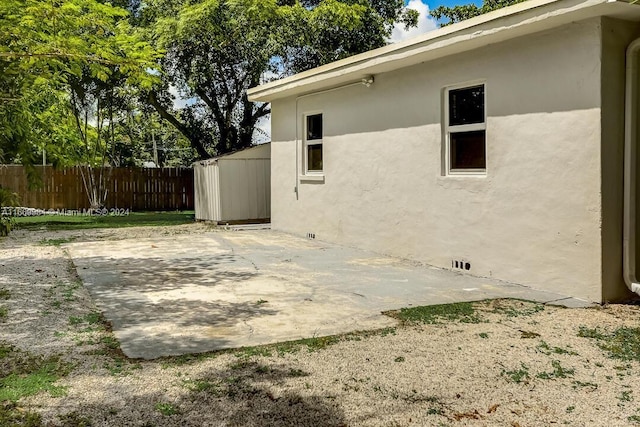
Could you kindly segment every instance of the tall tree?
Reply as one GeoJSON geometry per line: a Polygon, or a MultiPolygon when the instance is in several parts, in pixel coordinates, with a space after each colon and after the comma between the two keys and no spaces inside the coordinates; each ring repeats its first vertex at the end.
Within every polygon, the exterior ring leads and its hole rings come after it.
{"type": "Polygon", "coordinates": [[[525,1],[527,0],[484,0],[482,5],[478,6],[473,3],[451,7],[445,6],[440,6],[430,12],[431,16],[441,21],[441,26],[445,26],[487,13],[501,8],[525,1]],[[446,21],[441,20],[446,19],[446,21]]]}
{"type": "MultiPolygon", "coordinates": [[[[71,79],[86,76],[106,82],[114,71],[126,76],[127,83],[150,87],[155,77],[148,72],[155,68],[156,52],[127,22],[127,11],[97,0],[3,0],[0,4],[0,112],[0,153],[5,161],[18,160],[27,165],[33,165],[45,139],[61,142],[74,140],[68,133],[70,113],[71,79]]],[[[62,149],[58,146],[60,156],[75,151],[62,149]]]]}
{"type": "Polygon", "coordinates": [[[201,158],[250,146],[257,121],[271,113],[269,105],[249,102],[246,93],[247,89],[274,78],[301,71],[384,45],[396,21],[403,22],[408,26],[416,26],[417,12],[403,8],[403,0],[210,0],[174,2],[166,0],[151,0],[141,14],[152,29],[158,45],[168,52],[162,61],[164,86],[149,93],[148,100],[161,116],[172,124],[188,139],[201,158]],[[190,100],[177,116],[171,91],[180,93],[190,100]]]}

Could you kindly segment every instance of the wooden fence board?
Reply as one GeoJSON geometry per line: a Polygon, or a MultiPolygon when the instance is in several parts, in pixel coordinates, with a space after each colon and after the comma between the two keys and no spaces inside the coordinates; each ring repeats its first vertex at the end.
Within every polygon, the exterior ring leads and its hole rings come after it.
{"type": "MultiPolygon", "coordinates": [[[[108,190],[105,207],[128,209],[135,211],[164,210],[194,210],[193,186],[194,186],[193,170],[188,168],[112,168],[109,172],[107,183],[108,190]]],[[[19,193],[21,206],[42,209],[89,209],[89,204],[83,182],[82,174],[79,167],[56,169],[50,166],[36,166],[42,178],[42,186],[29,190],[26,175],[23,167],[19,165],[0,165],[0,186],[19,193]]]]}

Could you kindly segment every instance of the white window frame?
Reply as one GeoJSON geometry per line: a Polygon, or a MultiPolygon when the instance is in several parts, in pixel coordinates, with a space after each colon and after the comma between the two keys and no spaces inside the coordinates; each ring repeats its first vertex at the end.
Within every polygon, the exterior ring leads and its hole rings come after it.
{"type": "Polygon", "coordinates": [[[324,176],[324,143],[323,145],[325,128],[324,123],[324,113],[321,111],[316,111],[303,114],[303,135],[302,142],[303,140],[302,161],[304,166],[303,170],[306,177],[320,177],[324,176]],[[308,157],[308,147],[312,145],[321,145],[322,152],[323,170],[309,170],[308,157]],[[308,122],[307,117],[321,115],[322,119],[322,123],[323,137],[319,139],[308,140],[307,137],[308,133],[307,130],[308,122]]]}
{"type": "Polygon", "coordinates": [[[443,117],[444,121],[443,126],[443,136],[444,154],[443,163],[445,175],[450,176],[487,176],[488,155],[487,144],[487,85],[486,80],[478,80],[445,87],[443,93],[443,100],[444,112],[443,117]],[[449,123],[450,114],[449,101],[449,91],[474,87],[484,85],[484,115],[483,122],[474,124],[450,126],[449,123]],[[472,131],[485,131],[485,167],[477,169],[452,169],[451,160],[451,133],[471,132],[472,131]]]}

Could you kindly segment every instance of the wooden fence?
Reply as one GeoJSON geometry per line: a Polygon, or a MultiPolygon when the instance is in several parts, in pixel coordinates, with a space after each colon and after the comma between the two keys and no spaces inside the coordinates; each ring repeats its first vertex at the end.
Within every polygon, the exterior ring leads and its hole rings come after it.
{"type": "MultiPolygon", "coordinates": [[[[135,211],[166,210],[192,210],[194,206],[193,193],[194,183],[193,170],[186,168],[112,168],[106,184],[107,189],[106,208],[121,208],[135,211]]],[[[0,165],[0,186],[20,194],[20,206],[43,209],[89,209],[89,202],[84,187],[81,169],[77,167],[56,170],[50,166],[36,166],[42,178],[42,186],[29,190],[24,168],[19,165],[0,165]]]]}

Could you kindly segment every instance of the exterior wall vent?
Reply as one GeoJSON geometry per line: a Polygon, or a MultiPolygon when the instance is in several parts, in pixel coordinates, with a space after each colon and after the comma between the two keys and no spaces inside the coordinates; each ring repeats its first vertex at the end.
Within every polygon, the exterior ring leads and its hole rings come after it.
{"type": "Polygon", "coordinates": [[[471,269],[471,265],[468,261],[464,260],[459,260],[454,259],[453,261],[452,259],[452,269],[457,270],[468,271],[471,269]]]}

